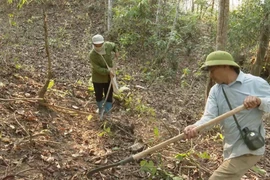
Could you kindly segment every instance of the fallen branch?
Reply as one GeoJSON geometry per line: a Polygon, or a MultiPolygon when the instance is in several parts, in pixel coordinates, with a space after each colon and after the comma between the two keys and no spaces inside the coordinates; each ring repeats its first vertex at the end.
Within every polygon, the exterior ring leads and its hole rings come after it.
{"type": "MultiPolygon", "coordinates": [[[[53,108],[57,108],[55,109],[61,112],[63,112],[70,111],[75,113],[76,114],[89,115],[93,114],[88,112],[76,110],[68,108],[55,105],[53,105],[46,103],[40,102],[42,105],[53,108]],[[62,111],[58,109],[66,110],[67,111],[62,111]]],[[[40,101],[41,100],[45,100],[42,98],[22,98],[6,99],[0,98],[0,101],[17,101],[21,100],[25,101],[36,100],[40,101]]]]}
{"type": "Polygon", "coordinates": [[[14,118],[16,121],[20,126],[26,133],[29,137],[30,136],[29,132],[24,128],[25,127],[21,125],[23,124],[20,124],[16,117],[15,112],[14,114],[14,118]]]}
{"type": "Polygon", "coordinates": [[[41,132],[43,133],[39,133],[28,136],[23,138],[22,140],[25,140],[30,139],[36,137],[42,136],[46,136],[48,134],[41,132]]]}
{"type": "Polygon", "coordinates": [[[28,169],[27,169],[20,171],[19,172],[14,175],[17,176],[22,173],[33,170],[36,170],[34,168],[30,168],[28,169]]]}
{"type": "Polygon", "coordinates": [[[196,166],[181,166],[181,169],[185,168],[188,169],[196,169],[198,167],[196,166]]]}
{"type": "MultiPolygon", "coordinates": [[[[74,112],[77,114],[89,115],[93,114],[88,112],[76,110],[60,106],[48,104],[49,103],[40,103],[43,105],[48,107],[57,108],[58,110],[61,109],[69,111],[74,112]]],[[[25,101],[36,100],[40,101],[38,100],[45,100],[42,98],[22,98],[6,99],[0,98],[0,101],[17,101],[21,100],[25,101]]],[[[62,112],[64,111],[59,110],[62,112]]]]}
{"type": "Polygon", "coordinates": [[[60,106],[50,104],[46,103],[43,103],[41,104],[50,108],[53,108],[58,111],[63,112],[70,111],[75,113],[75,114],[90,115],[94,113],[85,112],[85,111],[76,110],[60,106]],[[64,110],[66,111],[61,111],[64,110]]]}
{"type": "Polygon", "coordinates": [[[199,169],[204,171],[210,174],[212,174],[212,171],[205,167],[202,167],[199,163],[195,162],[190,162],[191,164],[199,168],[199,169]]]}
{"type": "Polygon", "coordinates": [[[28,169],[27,169],[20,171],[13,175],[12,174],[8,175],[6,175],[6,176],[2,178],[2,180],[6,180],[13,179],[20,174],[21,174],[28,171],[35,170],[34,168],[30,168],[28,169]]]}
{"type": "Polygon", "coordinates": [[[53,141],[45,140],[40,140],[39,139],[35,140],[35,141],[47,143],[60,144],[62,143],[60,142],[53,141]]]}
{"type": "Polygon", "coordinates": [[[0,98],[0,101],[17,101],[21,100],[25,101],[32,100],[45,100],[42,98],[18,98],[10,99],[6,99],[0,98]]]}
{"type": "Polygon", "coordinates": [[[33,138],[41,136],[45,136],[48,134],[44,133],[39,133],[32,135],[30,133],[30,136],[25,137],[21,139],[16,142],[14,142],[14,147],[18,146],[19,144],[27,142],[27,141],[32,142],[33,138]]]}

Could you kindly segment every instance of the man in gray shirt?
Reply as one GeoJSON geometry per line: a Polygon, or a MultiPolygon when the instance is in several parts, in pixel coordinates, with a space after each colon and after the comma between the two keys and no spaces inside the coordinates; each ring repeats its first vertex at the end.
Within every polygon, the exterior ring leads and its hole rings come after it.
{"type": "MultiPolygon", "coordinates": [[[[211,89],[206,104],[204,113],[201,119],[194,124],[186,127],[184,130],[185,136],[189,139],[197,136],[198,132],[194,128],[205,123],[220,115],[230,111],[230,108],[222,90],[223,89],[227,96],[229,102],[233,109],[243,104],[247,108],[236,115],[235,116],[242,130],[247,126],[250,130],[259,131],[265,139],[265,129],[262,122],[262,117],[264,112],[270,112],[270,85],[262,78],[248,74],[243,73],[238,65],[230,54],[224,51],[215,51],[208,55],[202,69],[207,70],[210,76],[216,83],[211,89]]],[[[216,169],[210,178],[210,180],[240,180],[243,175],[255,164],[260,160],[265,150],[265,146],[255,150],[251,150],[248,148],[240,134],[240,132],[233,117],[229,117],[220,123],[221,131],[224,137],[223,144],[223,154],[224,160],[217,170],[216,169]]]]}

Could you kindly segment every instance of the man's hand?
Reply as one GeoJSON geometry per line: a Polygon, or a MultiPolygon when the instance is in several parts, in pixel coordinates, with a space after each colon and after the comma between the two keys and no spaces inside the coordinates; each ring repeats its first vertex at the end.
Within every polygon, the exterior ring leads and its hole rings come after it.
{"type": "Polygon", "coordinates": [[[185,137],[186,139],[190,139],[195,137],[199,134],[198,133],[195,129],[197,126],[193,124],[194,125],[191,125],[187,126],[184,130],[185,137]]]}
{"type": "Polygon", "coordinates": [[[113,68],[109,68],[109,72],[111,77],[114,77],[114,72],[113,68]]]}
{"type": "Polygon", "coordinates": [[[257,107],[261,104],[261,99],[259,97],[253,96],[250,96],[246,97],[243,103],[246,108],[249,109],[257,107]]]}

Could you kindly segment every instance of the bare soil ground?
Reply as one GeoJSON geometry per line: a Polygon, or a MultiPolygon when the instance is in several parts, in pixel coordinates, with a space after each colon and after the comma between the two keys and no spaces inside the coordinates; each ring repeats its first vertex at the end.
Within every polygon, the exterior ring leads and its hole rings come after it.
{"type": "MultiPolygon", "coordinates": [[[[85,175],[88,170],[100,166],[114,163],[142,150],[155,145],[179,134],[183,128],[199,119],[203,111],[204,103],[204,95],[205,77],[196,77],[192,75],[181,78],[182,74],[178,73],[168,81],[157,79],[150,82],[145,81],[136,64],[136,57],[131,56],[125,59],[120,59],[116,66],[119,71],[118,78],[120,85],[129,86],[130,90],[122,93],[121,97],[115,97],[111,119],[101,122],[95,112],[96,108],[93,92],[88,91],[88,82],[91,69],[88,61],[89,43],[91,35],[102,31],[102,18],[94,18],[103,7],[101,3],[96,3],[96,8],[90,12],[88,7],[93,1],[81,1],[62,4],[57,1],[49,7],[48,16],[50,50],[53,61],[54,85],[46,94],[46,104],[42,106],[34,99],[45,81],[47,69],[47,57],[44,49],[42,12],[40,6],[31,4],[19,11],[14,7],[1,1],[0,6],[0,45],[1,49],[0,96],[0,179],[5,180],[17,179],[22,180],[64,180],[87,179],[85,175]],[[131,147],[138,142],[145,146],[137,151],[131,147]],[[131,81],[125,78],[125,74],[133,74],[131,81]],[[187,83],[184,87],[183,80],[187,83]],[[123,99],[129,99],[129,103],[123,99]],[[12,26],[13,21],[17,24],[12,26]]],[[[144,160],[153,161],[158,171],[152,179],[172,179],[177,177],[190,180],[207,179],[222,161],[222,141],[218,133],[218,127],[204,133],[192,141],[182,140],[144,158],[144,160]],[[175,157],[186,156],[182,160],[175,157]]],[[[150,171],[141,171],[140,161],[138,161],[99,172],[92,176],[92,180],[114,180],[119,179],[128,180],[151,179],[150,171]]],[[[258,165],[269,173],[264,177],[254,170],[248,172],[245,179],[267,179],[270,171],[269,136],[267,136],[266,143],[267,150],[265,156],[258,165]]],[[[188,66],[192,70],[197,69],[194,59],[180,63],[180,69],[188,66]]],[[[269,117],[265,116],[267,132],[269,131],[269,117]]]]}

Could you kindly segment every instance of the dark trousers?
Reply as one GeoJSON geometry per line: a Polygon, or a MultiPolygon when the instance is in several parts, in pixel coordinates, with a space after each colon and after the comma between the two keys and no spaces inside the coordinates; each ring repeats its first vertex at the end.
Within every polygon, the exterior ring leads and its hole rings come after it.
{"type": "MultiPolygon", "coordinates": [[[[102,101],[104,99],[105,99],[106,96],[109,88],[110,82],[106,83],[94,83],[93,82],[94,88],[96,99],[97,102],[102,101]]],[[[111,87],[110,90],[108,97],[107,102],[112,102],[113,92],[113,87],[111,87]]]]}

